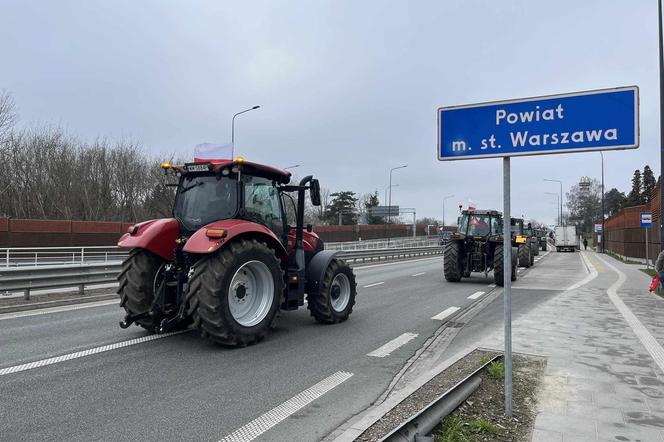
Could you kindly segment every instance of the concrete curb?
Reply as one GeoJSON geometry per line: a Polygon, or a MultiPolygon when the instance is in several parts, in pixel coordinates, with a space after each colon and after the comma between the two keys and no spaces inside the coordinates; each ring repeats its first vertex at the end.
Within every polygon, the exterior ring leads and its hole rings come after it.
{"type": "Polygon", "coordinates": [[[336,442],[352,442],[376,422],[401,402],[443,371],[469,354],[479,348],[476,347],[467,347],[429,371],[420,376],[408,385],[387,399],[381,404],[371,407],[360,415],[358,419],[339,435],[335,436],[332,440],[336,442]]]}

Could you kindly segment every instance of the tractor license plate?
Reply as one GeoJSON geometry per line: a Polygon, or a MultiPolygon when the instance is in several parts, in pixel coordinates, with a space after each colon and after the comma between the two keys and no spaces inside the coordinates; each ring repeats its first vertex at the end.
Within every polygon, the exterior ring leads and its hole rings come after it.
{"type": "Polygon", "coordinates": [[[210,167],[210,163],[203,163],[199,164],[191,164],[186,166],[187,172],[205,172],[209,171],[210,167]]]}

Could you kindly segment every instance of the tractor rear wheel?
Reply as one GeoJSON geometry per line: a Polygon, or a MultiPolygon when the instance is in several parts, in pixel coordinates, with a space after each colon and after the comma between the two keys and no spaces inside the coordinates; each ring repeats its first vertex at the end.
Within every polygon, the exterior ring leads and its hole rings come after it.
{"type": "MultiPolygon", "coordinates": [[[[151,309],[154,298],[155,290],[159,283],[158,276],[166,261],[162,258],[144,249],[137,248],[131,250],[127,259],[123,262],[121,271],[118,276],[119,286],[118,291],[121,300],[120,304],[128,314],[137,314],[147,312],[151,309]]],[[[148,316],[135,322],[149,331],[154,331],[159,324],[152,316],[148,316]]]]}
{"type": "Polygon", "coordinates": [[[520,244],[518,247],[518,266],[521,267],[530,267],[530,253],[529,246],[526,244],[520,244]]]}
{"type": "Polygon", "coordinates": [[[539,256],[539,244],[536,242],[532,242],[531,245],[531,249],[533,253],[534,256],[539,256]]]}
{"type": "Polygon", "coordinates": [[[190,287],[187,295],[188,311],[201,334],[220,344],[235,346],[244,346],[257,343],[266,336],[277,314],[284,289],[284,280],[281,265],[273,250],[266,245],[253,239],[247,240],[242,239],[231,243],[216,253],[205,257],[196,263],[190,282],[190,287]]]}
{"type": "Polygon", "coordinates": [[[349,316],[355,303],[356,291],[356,283],[355,276],[352,269],[343,260],[333,259],[328,266],[321,284],[321,289],[320,293],[312,295],[308,293],[307,297],[310,313],[318,322],[331,324],[346,321],[349,316]]]}
{"type": "Polygon", "coordinates": [[[534,265],[534,261],[535,253],[533,252],[533,248],[531,245],[530,250],[530,266],[532,267],[534,265]]]}
{"type": "Polygon", "coordinates": [[[502,245],[498,245],[495,247],[494,254],[493,268],[494,276],[494,283],[498,286],[504,286],[504,258],[503,251],[504,249],[502,245]]]}
{"type": "Polygon", "coordinates": [[[460,242],[456,241],[449,241],[445,244],[444,253],[444,260],[443,267],[445,279],[450,282],[458,282],[461,280],[462,274],[460,262],[461,252],[460,242]]]}

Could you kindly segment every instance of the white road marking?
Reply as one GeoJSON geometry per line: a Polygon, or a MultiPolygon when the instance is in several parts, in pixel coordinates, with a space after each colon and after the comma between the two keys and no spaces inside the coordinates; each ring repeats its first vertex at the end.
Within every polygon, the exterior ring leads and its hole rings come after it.
{"type": "Polygon", "coordinates": [[[487,286],[490,288],[495,288],[496,286],[496,284],[491,284],[487,286]]]}
{"type": "Polygon", "coordinates": [[[435,316],[434,315],[431,319],[444,321],[443,320],[453,314],[459,310],[460,310],[460,307],[450,307],[435,316]]]}
{"type": "Polygon", "coordinates": [[[626,280],[626,275],[620,270],[598,255],[597,257],[599,259],[618,275],[618,280],[611,285],[607,290],[607,294],[617,309],[622,315],[642,344],[650,354],[653,359],[664,373],[664,349],[633,313],[624,303],[617,293],[617,290],[623,285],[626,280]]]}
{"type": "Polygon", "coordinates": [[[0,376],[24,371],[54,364],[109,351],[130,346],[171,336],[191,331],[192,330],[183,330],[174,332],[161,334],[155,334],[120,342],[93,348],[73,353],[66,354],[59,356],[40,360],[25,364],[0,369],[0,376]]]}
{"type": "Polygon", "coordinates": [[[394,351],[400,347],[406,344],[418,336],[418,334],[410,333],[405,333],[392,340],[375,350],[367,354],[367,356],[376,357],[382,358],[390,355],[394,351]]]}
{"type": "Polygon", "coordinates": [[[588,259],[585,255],[585,252],[581,252],[580,256],[584,264],[584,270],[589,273],[584,279],[574,284],[566,289],[564,290],[567,291],[574,290],[586,284],[595,279],[599,275],[592,263],[588,259]]]}
{"type": "Polygon", "coordinates": [[[119,305],[119,299],[112,299],[114,300],[109,300],[64,306],[47,308],[13,313],[8,313],[0,315],[0,320],[12,319],[17,318],[56,313],[64,312],[88,308],[110,305],[119,305]]]}
{"type": "Polygon", "coordinates": [[[467,297],[467,299],[473,299],[471,300],[477,299],[486,293],[483,291],[478,291],[467,297]]]}
{"type": "Polygon", "coordinates": [[[435,257],[425,258],[413,259],[401,261],[386,263],[369,265],[363,266],[353,267],[353,270],[360,270],[372,268],[377,267],[391,266],[396,265],[401,265],[416,262],[425,261],[438,260],[442,262],[442,256],[437,256],[435,257]]]}
{"type": "Polygon", "coordinates": [[[247,442],[252,441],[278,424],[290,416],[353,376],[353,373],[339,371],[321,381],[267,412],[223,438],[220,442],[247,442]]]}
{"type": "Polygon", "coordinates": [[[420,276],[426,274],[426,272],[422,272],[418,273],[417,273],[410,276],[414,277],[420,276]]]}
{"type": "Polygon", "coordinates": [[[376,282],[378,283],[373,283],[368,285],[362,286],[365,288],[369,288],[381,285],[385,283],[386,282],[376,282]]]}

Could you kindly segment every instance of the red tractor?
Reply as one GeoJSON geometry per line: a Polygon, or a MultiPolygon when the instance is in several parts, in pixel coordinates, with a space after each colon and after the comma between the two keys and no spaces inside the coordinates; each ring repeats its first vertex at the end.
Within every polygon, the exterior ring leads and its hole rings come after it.
{"type": "Polygon", "coordinates": [[[295,310],[304,305],[306,296],[311,315],[319,322],[334,323],[345,321],[351,314],[356,295],[356,282],[353,270],[332,251],[324,250],[323,242],[312,230],[311,224],[304,227],[305,192],[309,190],[312,205],[320,206],[320,189],[318,181],[310,176],[303,178],[298,185],[289,185],[291,174],[287,171],[238,159],[191,163],[180,166],[163,163],[164,172],[179,176],[172,218],[145,221],[132,226],[120,239],[118,245],[131,250],[118,277],[121,303],[127,314],[120,326],[125,328],[134,323],[154,332],[162,333],[193,325],[205,336],[220,344],[239,346],[254,344],[266,336],[279,310],[295,310]],[[296,227],[288,226],[284,204],[289,202],[295,206],[291,192],[297,192],[296,227]]]}

